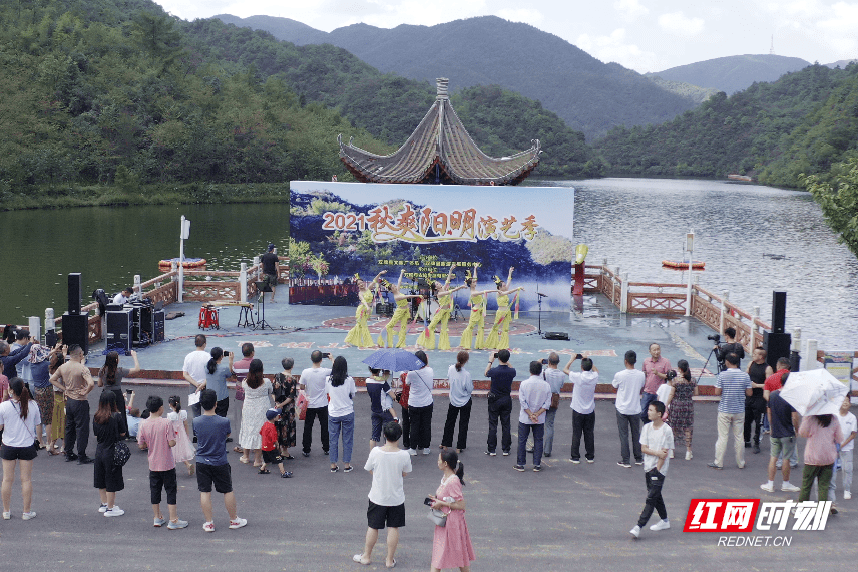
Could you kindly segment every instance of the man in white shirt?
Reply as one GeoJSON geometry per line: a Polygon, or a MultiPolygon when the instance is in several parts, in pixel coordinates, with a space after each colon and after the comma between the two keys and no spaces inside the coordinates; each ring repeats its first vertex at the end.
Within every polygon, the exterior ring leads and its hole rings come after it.
{"type": "Polygon", "coordinates": [[[368,526],[363,553],[354,555],[353,560],[366,565],[371,564],[371,553],[378,539],[380,529],[388,527],[386,567],[393,568],[396,562],[394,557],[399,538],[399,528],[405,525],[405,499],[403,483],[404,476],[412,471],[412,466],[409,453],[399,448],[399,440],[402,435],[402,429],[398,422],[386,422],[383,429],[387,444],[372,449],[365,465],[365,470],[369,471],[373,478],[367,513],[368,526]]]}
{"type": "Polygon", "coordinates": [[[117,305],[123,305],[127,303],[134,292],[131,287],[126,287],[124,290],[115,295],[112,300],[112,304],[117,305]]]}
{"type": "Polygon", "coordinates": [[[666,409],[663,402],[656,400],[649,404],[647,413],[649,421],[644,427],[640,437],[640,443],[642,451],[646,456],[644,466],[647,482],[647,494],[646,505],[641,514],[637,524],[629,533],[636,538],[640,535],[640,529],[646,525],[655,509],[661,520],[652,526],[649,530],[658,531],[671,528],[662,494],[662,490],[670,462],[669,453],[674,447],[674,440],[672,429],[662,420],[666,409]]]}
{"type": "Polygon", "coordinates": [[[317,349],[311,353],[312,367],[304,369],[299,380],[299,388],[307,392],[308,406],[305,419],[302,442],[303,449],[302,453],[304,457],[309,457],[312,443],[312,430],[315,419],[319,419],[323,452],[327,456],[329,448],[328,409],[327,395],[325,389],[326,378],[331,374],[331,368],[321,368],[322,358],[326,357],[333,362],[333,358],[330,353],[324,354],[317,349]]]}
{"type": "Polygon", "coordinates": [[[206,336],[202,334],[197,334],[194,340],[195,346],[195,350],[186,355],[183,364],[182,370],[184,379],[190,384],[189,395],[194,396],[197,401],[189,406],[195,417],[201,415],[202,411],[199,404],[199,398],[198,389],[206,380],[206,367],[211,356],[206,350],[206,336]]]}
{"type": "Polygon", "coordinates": [[[635,370],[636,354],[633,350],[628,350],[624,356],[624,369],[616,373],[612,382],[613,387],[617,389],[617,395],[615,403],[617,422],[621,446],[621,459],[617,464],[622,467],[631,468],[629,444],[629,432],[631,432],[632,450],[636,465],[644,464],[639,441],[640,429],[640,395],[646,382],[646,376],[643,371],[635,370]]]}
{"type": "Polygon", "coordinates": [[[519,385],[519,398],[521,409],[519,419],[517,459],[517,464],[512,468],[523,473],[527,453],[526,446],[527,438],[532,430],[534,438],[533,455],[534,472],[541,472],[541,460],[543,449],[543,442],[545,415],[550,407],[551,399],[551,389],[549,385],[542,377],[542,365],[540,361],[532,361],[529,367],[530,377],[519,385]]]}
{"type": "Polygon", "coordinates": [[[568,374],[570,382],[574,384],[572,400],[570,407],[573,412],[573,432],[570,461],[574,464],[580,464],[580,441],[583,433],[585,445],[585,457],[588,463],[593,463],[595,451],[594,442],[595,414],[595,407],[594,394],[599,377],[597,369],[590,358],[582,358],[580,366],[581,372],[571,372],[570,368],[573,363],[581,354],[577,354],[571,358],[562,372],[568,374]]]}

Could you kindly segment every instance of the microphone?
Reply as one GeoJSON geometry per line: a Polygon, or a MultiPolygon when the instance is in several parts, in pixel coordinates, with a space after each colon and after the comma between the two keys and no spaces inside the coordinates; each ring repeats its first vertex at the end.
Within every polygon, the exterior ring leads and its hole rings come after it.
{"type": "Polygon", "coordinates": [[[547,297],[547,295],[537,292],[537,295],[540,297],[547,297]]]}

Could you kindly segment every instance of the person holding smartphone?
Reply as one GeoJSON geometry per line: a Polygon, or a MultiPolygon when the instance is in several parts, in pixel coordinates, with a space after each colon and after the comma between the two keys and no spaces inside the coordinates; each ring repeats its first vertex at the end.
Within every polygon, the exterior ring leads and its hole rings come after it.
{"type": "Polygon", "coordinates": [[[517,370],[509,366],[510,352],[503,348],[491,358],[484,373],[491,381],[488,397],[489,433],[487,440],[487,448],[485,454],[491,456],[496,456],[498,419],[500,420],[502,436],[501,445],[503,456],[509,456],[511,448],[510,418],[512,409],[511,394],[511,386],[517,370]],[[495,359],[499,360],[500,366],[493,367],[495,359]]]}
{"type": "Polygon", "coordinates": [[[206,366],[206,380],[196,388],[198,392],[204,389],[210,389],[216,391],[217,399],[216,414],[222,417],[226,417],[229,409],[229,394],[227,384],[228,380],[234,381],[236,377],[233,367],[234,359],[234,352],[225,351],[219,347],[213,347],[210,351],[210,358],[206,366]],[[224,357],[228,357],[228,366],[223,366],[221,363],[224,357]]]}

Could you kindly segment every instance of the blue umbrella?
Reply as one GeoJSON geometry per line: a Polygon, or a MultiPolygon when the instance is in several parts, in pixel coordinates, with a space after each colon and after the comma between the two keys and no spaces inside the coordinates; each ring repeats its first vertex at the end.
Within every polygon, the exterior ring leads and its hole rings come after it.
{"type": "Polygon", "coordinates": [[[361,362],[368,365],[372,368],[393,371],[410,371],[423,368],[426,364],[412,353],[402,349],[394,348],[383,348],[376,351],[361,362]]]}

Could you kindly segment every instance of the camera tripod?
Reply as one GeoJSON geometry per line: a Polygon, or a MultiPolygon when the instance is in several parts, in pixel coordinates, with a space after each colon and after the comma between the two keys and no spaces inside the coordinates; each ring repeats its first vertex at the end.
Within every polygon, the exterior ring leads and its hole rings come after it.
{"type": "Polygon", "coordinates": [[[725,363],[719,359],[717,353],[716,354],[717,349],[713,348],[710,352],[703,367],[699,376],[698,375],[697,383],[699,384],[701,378],[707,367],[709,362],[713,355],[716,357],[716,361],[718,373],[723,372],[726,368],[725,363]]]}

